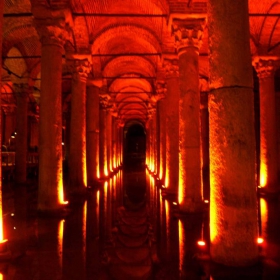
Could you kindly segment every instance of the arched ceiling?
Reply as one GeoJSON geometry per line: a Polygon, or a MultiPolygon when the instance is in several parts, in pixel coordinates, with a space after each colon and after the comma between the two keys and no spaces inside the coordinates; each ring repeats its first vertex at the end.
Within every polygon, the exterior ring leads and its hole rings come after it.
{"type": "MultiPolygon", "coordinates": [[[[171,13],[179,14],[206,15],[206,0],[77,0],[5,0],[4,15],[3,42],[2,93],[11,92],[12,75],[23,76],[19,71],[20,65],[25,65],[24,75],[28,75],[31,80],[30,84],[34,86],[34,98],[39,104],[40,82],[40,68],[41,44],[35,27],[32,12],[32,6],[40,5],[53,9],[67,8],[71,11],[73,19],[71,41],[66,43],[65,52],[91,53],[93,65],[92,77],[102,79],[102,90],[110,94],[119,117],[124,123],[140,122],[144,124],[150,116],[156,88],[156,81],[164,78],[162,66],[162,53],[176,53],[174,39],[171,35],[169,21],[171,13]]],[[[251,50],[253,55],[275,55],[280,56],[280,16],[280,1],[268,0],[249,0],[251,50]]],[[[207,80],[208,74],[208,31],[206,26],[200,53],[200,74],[202,78],[207,80]]],[[[71,92],[71,77],[64,58],[63,75],[63,100],[69,103],[69,96],[71,92]]],[[[68,104],[63,104],[66,111],[68,104]]]]}

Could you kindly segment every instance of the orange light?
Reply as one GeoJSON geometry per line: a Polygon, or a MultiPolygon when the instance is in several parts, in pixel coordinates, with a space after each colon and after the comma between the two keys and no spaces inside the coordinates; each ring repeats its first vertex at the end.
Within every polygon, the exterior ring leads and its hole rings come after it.
{"type": "Polygon", "coordinates": [[[180,205],[183,201],[184,193],[184,192],[182,184],[182,180],[179,179],[180,183],[179,181],[178,196],[178,201],[180,205]]]}
{"type": "Polygon", "coordinates": [[[83,252],[84,262],[86,259],[86,240],[87,234],[86,236],[87,228],[87,201],[84,202],[83,211],[83,223],[82,227],[83,241],[83,252]]]}
{"type": "Polygon", "coordinates": [[[260,244],[261,244],[265,241],[264,240],[262,237],[258,237],[257,239],[257,243],[260,244]]]}
{"type": "Polygon", "coordinates": [[[3,277],[3,275],[4,274],[0,273],[0,280],[1,280],[5,279],[3,277]]]}
{"type": "Polygon", "coordinates": [[[182,220],[178,220],[179,239],[179,267],[181,271],[183,269],[184,261],[185,250],[184,229],[183,225],[181,221],[182,220]]]}
{"type": "Polygon", "coordinates": [[[200,239],[197,243],[198,245],[202,247],[206,245],[205,241],[201,240],[200,239]]]}
{"type": "Polygon", "coordinates": [[[203,202],[208,204],[209,202],[209,200],[203,200],[205,201],[203,202]]]}
{"type": "Polygon", "coordinates": [[[58,225],[58,248],[57,246],[58,255],[59,259],[60,267],[62,267],[63,253],[63,242],[64,228],[64,224],[65,220],[64,219],[60,221],[58,225]]]}
{"type": "Polygon", "coordinates": [[[260,168],[260,187],[265,187],[267,183],[267,165],[263,162],[262,161],[260,168]]]}
{"type": "Polygon", "coordinates": [[[178,205],[178,203],[177,202],[173,202],[173,205],[178,205]]]}

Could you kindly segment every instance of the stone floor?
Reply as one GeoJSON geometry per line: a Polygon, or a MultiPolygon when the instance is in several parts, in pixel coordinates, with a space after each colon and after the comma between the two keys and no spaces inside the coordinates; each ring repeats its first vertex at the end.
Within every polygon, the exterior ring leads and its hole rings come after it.
{"type": "Polygon", "coordinates": [[[230,268],[211,263],[208,258],[209,236],[209,223],[207,205],[203,214],[189,215],[179,218],[172,197],[162,197],[156,185],[156,181],[148,172],[136,170],[125,170],[119,172],[98,189],[89,189],[87,199],[72,199],[69,208],[69,214],[63,218],[47,217],[38,216],[36,211],[37,195],[37,188],[36,181],[30,180],[27,186],[15,186],[11,181],[3,184],[4,210],[4,220],[5,236],[8,240],[8,254],[1,254],[2,260],[0,264],[0,279],[12,280],[52,280],[61,279],[74,280],[95,279],[106,280],[115,279],[122,280],[145,279],[167,280],[186,279],[210,279],[214,280],[243,279],[275,280],[280,278],[280,204],[279,199],[261,199],[260,225],[265,242],[260,249],[260,262],[253,267],[241,268],[230,268]],[[199,239],[205,241],[206,246],[198,246],[199,239]]]}

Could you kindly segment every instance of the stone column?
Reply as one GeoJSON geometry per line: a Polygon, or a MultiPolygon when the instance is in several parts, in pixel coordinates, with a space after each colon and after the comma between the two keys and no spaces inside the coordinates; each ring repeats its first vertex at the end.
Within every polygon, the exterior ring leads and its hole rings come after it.
{"type": "Polygon", "coordinates": [[[107,143],[106,141],[107,149],[107,165],[108,173],[109,175],[112,169],[112,121],[111,108],[108,107],[106,111],[106,129],[107,139],[106,137],[107,143]]]}
{"type": "Polygon", "coordinates": [[[164,60],[163,65],[166,71],[166,86],[167,90],[166,97],[166,104],[168,104],[168,110],[166,110],[166,182],[165,182],[167,189],[166,188],[167,193],[178,195],[179,173],[179,98],[180,94],[179,81],[179,72],[178,59],[173,56],[169,57],[164,55],[164,60]]]}
{"type": "Polygon", "coordinates": [[[115,111],[115,115],[112,116],[112,165],[113,169],[117,168],[118,164],[117,163],[117,129],[117,124],[116,120],[117,114],[115,111]]]}
{"type": "Polygon", "coordinates": [[[259,184],[265,192],[272,193],[276,192],[280,190],[278,182],[278,158],[277,135],[276,112],[276,100],[274,80],[275,67],[277,62],[273,58],[265,57],[256,57],[253,62],[259,78],[259,89],[260,111],[260,180],[259,184]]]}
{"type": "Polygon", "coordinates": [[[227,2],[222,5],[220,0],[209,0],[208,5],[209,49],[210,77],[209,112],[210,132],[210,180],[211,184],[210,197],[210,253],[213,261],[231,266],[245,266],[256,262],[258,258],[257,238],[258,234],[257,223],[257,203],[255,179],[255,148],[254,111],[251,58],[249,40],[248,2],[240,0],[232,2],[227,2]]]}
{"type": "Polygon", "coordinates": [[[28,110],[28,105],[29,89],[28,84],[24,83],[13,84],[15,90],[17,102],[17,107],[16,130],[16,139],[15,168],[15,179],[16,183],[20,183],[21,184],[26,183],[27,177],[27,132],[28,110]]]}
{"type": "Polygon", "coordinates": [[[173,18],[173,32],[175,36],[175,41],[179,58],[179,78],[180,90],[179,113],[179,201],[179,206],[181,211],[188,212],[194,212],[202,210],[202,196],[201,173],[200,135],[200,102],[199,79],[199,71],[198,66],[199,50],[201,42],[203,29],[205,23],[205,19],[177,19],[173,18]]]}
{"type": "Polygon", "coordinates": [[[71,111],[70,132],[69,168],[69,187],[71,193],[80,193],[84,192],[87,185],[86,160],[86,84],[88,75],[90,71],[90,59],[92,58],[87,55],[79,55],[75,54],[68,57],[73,74],[72,77],[71,111]]]}
{"type": "Polygon", "coordinates": [[[203,198],[207,200],[209,200],[210,196],[210,190],[209,169],[209,122],[208,101],[208,95],[209,89],[206,91],[201,91],[200,94],[200,111],[201,133],[201,149],[202,157],[201,155],[202,161],[202,174],[203,194],[203,198]]]}
{"type": "Polygon", "coordinates": [[[159,137],[159,147],[160,145],[159,152],[160,156],[159,157],[159,177],[161,181],[162,179],[163,185],[165,181],[166,163],[166,94],[167,90],[166,87],[166,83],[163,81],[158,81],[156,85],[157,96],[158,95],[159,95],[161,100],[160,99],[158,103],[159,119],[160,134],[159,137]]]}
{"type": "Polygon", "coordinates": [[[109,105],[109,96],[106,94],[100,94],[99,97],[100,106],[99,115],[99,162],[100,178],[104,178],[108,176],[107,154],[107,136],[106,121],[107,109],[109,105]]]}
{"type": "Polygon", "coordinates": [[[64,201],[62,174],[62,115],[61,94],[62,90],[61,86],[62,82],[62,61],[63,47],[68,34],[66,31],[71,19],[71,12],[68,10],[57,10],[55,14],[56,18],[52,18],[53,14],[51,9],[42,10],[42,7],[33,7],[32,11],[35,17],[36,27],[42,44],[41,71],[41,84],[40,107],[39,142],[39,178],[38,201],[38,209],[41,211],[52,211],[60,209],[64,201]]]}
{"type": "Polygon", "coordinates": [[[93,186],[99,178],[99,119],[99,95],[100,89],[93,85],[87,87],[86,115],[86,124],[87,130],[86,128],[87,137],[86,141],[87,145],[87,178],[88,186],[93,186]]]}

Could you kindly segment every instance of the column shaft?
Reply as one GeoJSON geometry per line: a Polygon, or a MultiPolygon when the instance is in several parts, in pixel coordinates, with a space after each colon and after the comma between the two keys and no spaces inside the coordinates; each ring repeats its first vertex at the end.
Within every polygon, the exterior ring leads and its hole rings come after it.
{"type": "Polygon", "coordinates": [[[41,62],[42,66],[41,75],[40,115],[39,130],[39,153],[40,157],[39,166],[39,183],[38,206],[39,210],[52,210],[57,208],[60,203],[59,193],[62,186],[62,123],[61,100],[62,64],[62,55],[63,49],[62,45],[54,44],[42,44],[42,55],[41,62]]]}
{"type": "Polygon", "coordinates": [[[86,179],[86,118],[85,114],[86,96],[86,80],[77,79],[73,78],[72,83],[71,108],[70,138],[69,163],[69,185],[71,192],[78,192],[83,191],[87,184],[86,179]]]}
{"type": "Polygon", "coordinates": [[[208,16],[210,58],[210,95],[209,101],[210,135],[210,180],[211,184],[210,199],[210,237],[211,241],[210,252],[213,261],[232,266],[245,266],[256,262],[258,257],[257,234],[257,204],[255,180],[255,146],[253,93],[252,84],[252,73],[249,38],[248,2],[240,0],[222,5],[220,0],[209,0],[208,16]]]}
{"type": "Polygon", "coordinates": [[[170,77],[166,79],[167,91],[166,103],[168,104],[169,108],[166,112],[166,180],[167,192],[174,194],[178,194],[179,172],[179,110],[178,112],[179,104],[179,92],[180,94],[179,86],[179,82],[178,77],[170,77]]]}
{"type": "Polygon", "coordinates": [[[108,175],[107,166],[107,149],[106,142],[107,144],[106,121],[106,109],[100,108],[99,113],[99,138],[99,158],[100,178],[103,178],[107,176],[108,175]]]}
{"type": "Polygon", "coordinates": [[[106,141],[107,149],[107,163],[108,173],[110,173],[112,169],[112,116],[110,110],[111,109],[107,109],[106,114],[106,129],[107,139],[106,137],[107,143],[106,141]]]}
{"type": "Polygon", "coordinates": [[[200,140],[200,100],[199,83],[198,60],[198,54],[195,47],[188,47],[185,51],[179,54],[180,95],[179,110],[179,193],[179,198],[180,210],[184,211],[193,212],[201,209],[202,205],[201,167],[200,140]]]}
{"type": "Polygon", "coordinates": [[[99,87],[89,86],[87,89],[86,113],[86,122],[87,130],[86,128],[87,136],[86,142],[87,144],[87,180],[89,186],[93,186],[96,181],[99,177],[99,87]]]}

